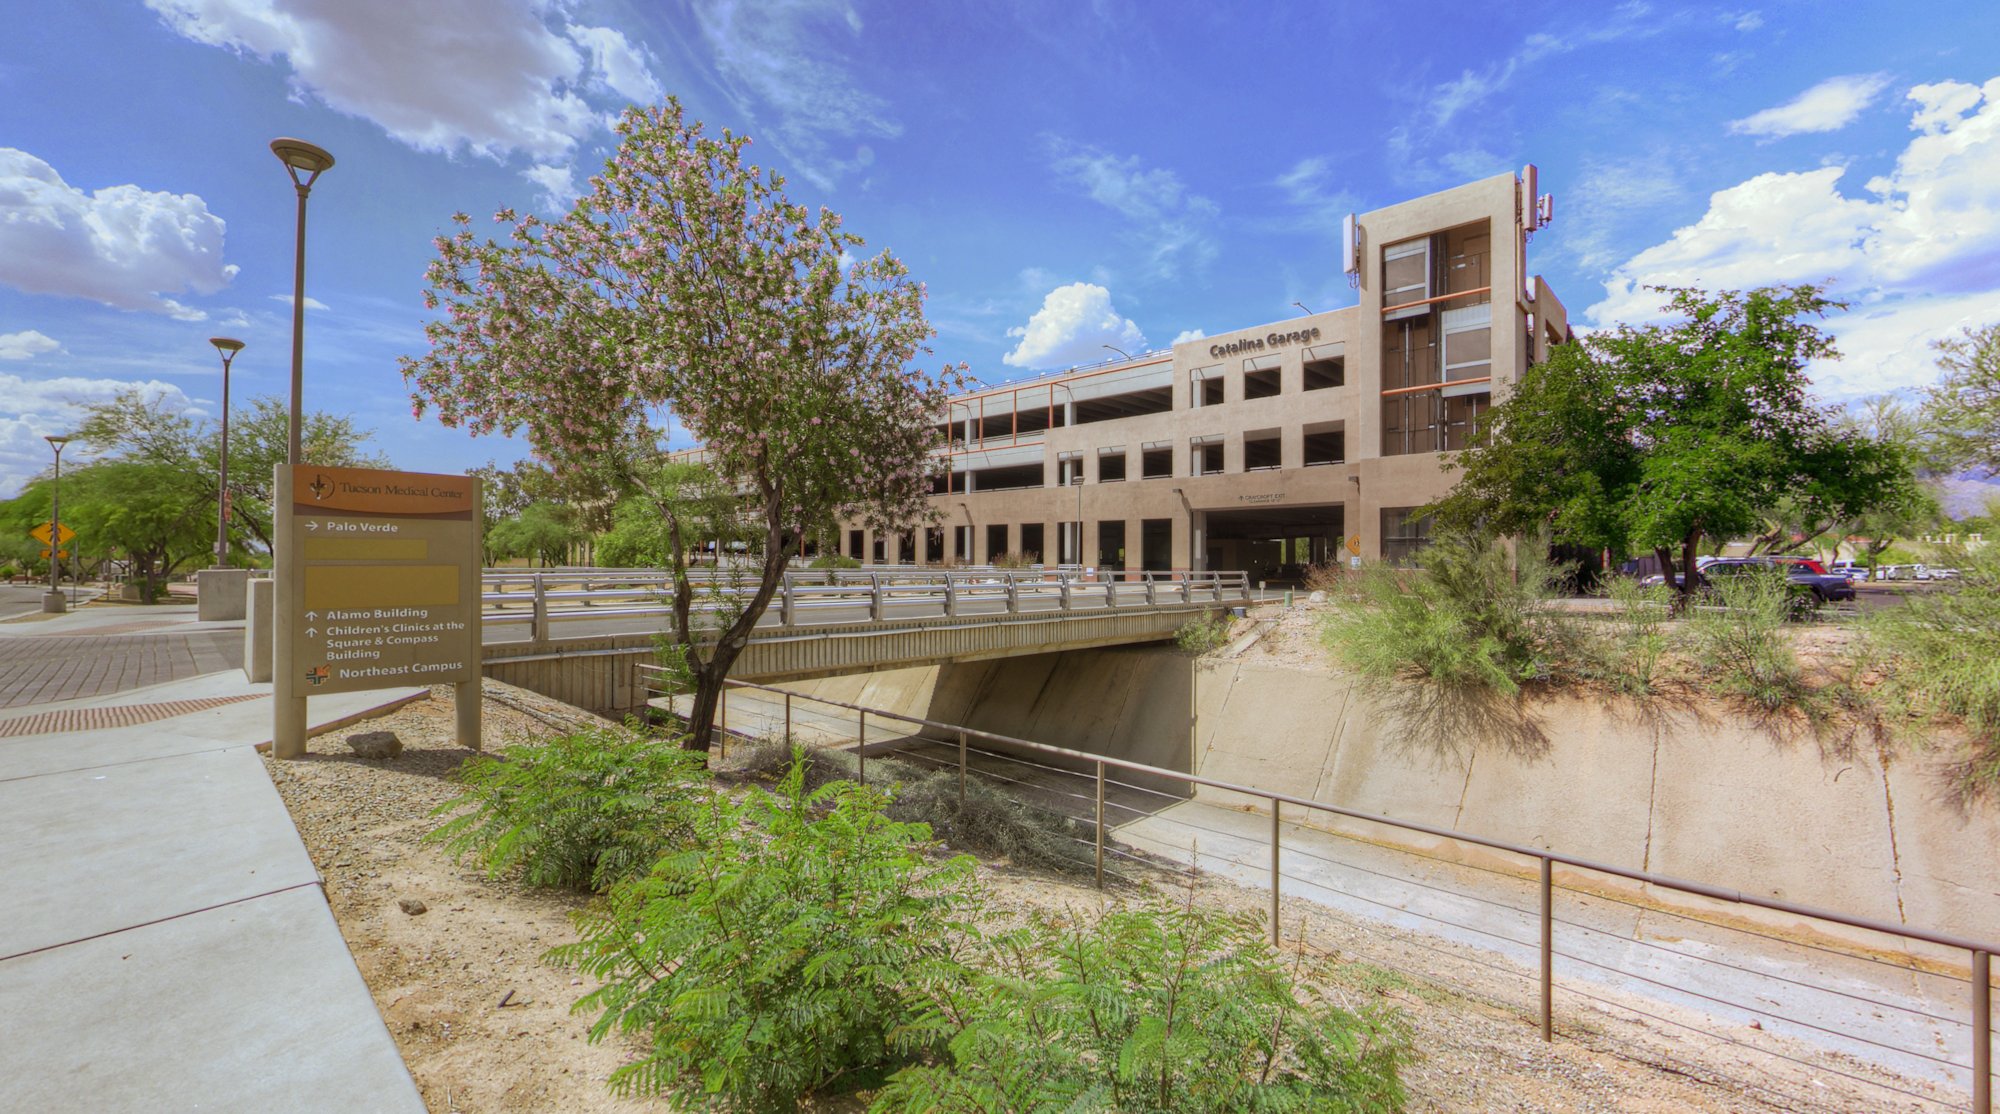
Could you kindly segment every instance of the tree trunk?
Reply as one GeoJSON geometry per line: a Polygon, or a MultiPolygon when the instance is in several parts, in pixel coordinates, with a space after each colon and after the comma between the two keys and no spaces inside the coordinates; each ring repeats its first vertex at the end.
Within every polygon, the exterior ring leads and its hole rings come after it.
{"type": "Polygon", "coordinates": [[[1682,543],[1680,597],[1684,606],[1691,605],[1694,595],[1701,583],[1697,550],[1703,532],[1698,526],[1688,532],[1682,543]]]}

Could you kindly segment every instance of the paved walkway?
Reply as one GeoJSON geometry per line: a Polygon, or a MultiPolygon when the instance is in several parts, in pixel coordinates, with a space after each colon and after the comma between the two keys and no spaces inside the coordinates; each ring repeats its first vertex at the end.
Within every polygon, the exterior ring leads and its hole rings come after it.
{"type": "MultiPolygon", "coordinates": [[[[270,685],[249,685],[237,670],[0,713],[0,936],[1,1109],[43,1112],[132,1112],[174,1109],[422,1112],[425,1108],[330,913],[315,869],[254,747],[271,736],[270,685]],[[109,722],[126,726],[60,729],[109,722]]],[[[424,692],[406,689],[318,696],[309,705],[313,730],[323,730],[424,692]]],[[[70,640],[6,639],[0,650],[70,640]]],[[[105,635],[99,645],[120,646],[129,638],[105,635]]]]}

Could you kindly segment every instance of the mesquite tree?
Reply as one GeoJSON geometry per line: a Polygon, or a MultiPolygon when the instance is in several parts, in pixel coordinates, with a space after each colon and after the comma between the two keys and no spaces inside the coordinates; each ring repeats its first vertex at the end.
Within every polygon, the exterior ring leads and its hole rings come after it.
{"type": "Polygon", "coordinates": [[[749,139],[726,131],[711,137],[671,99],[662,107],[628,109],[619,122],[620,148],[567,216],[552,221],[501,210],[494,221],[510,227],[506,241],[478,237],[462,212],[427,270],[426,306],[443,313],[426,326],[429,353],[401,361],[419,414],[432,407],[444,423],[476,434],[523,432],[536,455],[573,485],[637,492],[658,510],[670,535],[681,538],[686,467],[667,462],[667,435],[676,424],[704,445],[705,464],[735,488],[756,542],[758,578],[746,601],[719,611],[718,629],[703,630],[681,545],[669,553],[675,588],[670,650],[695,687],[689,747],[706,751],[723,682],[769,603],[800,540],[845,514],[881,529],[904,529],[927,515],[928,459],[963,366],[928,373],[913,364],[934,332],[923,317],[923,289],[887,251],[861,260],[851,252],[862,244],[829,209],[812,212],[785,197],[782,176],[744,161],[749,139]]]}

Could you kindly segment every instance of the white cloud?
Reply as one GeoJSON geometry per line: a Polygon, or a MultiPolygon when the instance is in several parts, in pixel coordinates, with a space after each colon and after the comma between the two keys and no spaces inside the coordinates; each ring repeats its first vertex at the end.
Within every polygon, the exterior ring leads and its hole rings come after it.
{"type": "Polygon", "coordinates": [[[575,181],[573,170],[569,165],[537,164],[522,172],[521,176],[539,188],[541,205],[550,212],[561,213],[568,212],[581,192],[575,181]]]}
{"type": "Polygon", "coordinates": [[[580,91],[604,87],[628,97],[657,88],[641,54],[621,34],[606,28],[569,26],[561,30],[566,6],[534,0],[146,0],[172,30],[192,40],[272,61],[282,56],[289,67],[295,97],[316,99],[339,112],[375,122],[394,138],[421,151],[468,151],[498,158],[517,151],[546,161],[565,156],[603,120],[580,91]]]}
{"type": "Polygon", "coordinates": [[[1149,274],[1159,278],[1172,278],[1187,270],[1200,270],[1214,258],[1217,248],[1211,227],[1220,210],[1210,199],[1188,191],[1177,174],[1167,169],[1144,169],[1136,156],[1122,158],[1095,147],[1051,138],[1052,166],[1060,179],[1132,221],[1147,256],[1149,274]]]}
{"type": "Polygon", "coordinates": [[[1207,334],[1201,328],[1190,328],[1182,331],[1175,336],[1171,343],[1177,345],[1193,340],[1205,338],[1207,334]]]}
{"type": "Polygon", "coordinates": [[[1738,31],[1748,33],[1761,28],[1765,22],[1761,12],[1753,10],[1739,14],[1733,14],[1724,18],[1732,20],[1732,26],[1738,31]]]}
{"type": "Polygon", "coordinates": [[[634,44],[619,31],[606,27],[573,26],[565,30],[570,39],[589,52],[594,81],[631,103],[651,105],[664,100],[664,90],[652,73],[644,49],[634,44]]]}
{"type": "Polygon", "coordinates": [[[1333,161],[1321,155],[1302,159],[1272,181],[1296,212],[1284,221],[1288,227],[1295,229],[1302,226],[1328,234],[1337,233],[1344,216],[1360,208],[1360,201],[1355,194],[1336,185],[1333,161]]]}
{"type": "Polygon", "coordinates": [[[1832,132],[1846,126],[1879,97],[1889,84],[1889,75],[1877,73],[1831,77],[1815,85],[1784,104],[1765,109],[1730,123],[1729,132],[1774,139],[1802,134],[1832,132]]]}
{"type": "MultiPolygon", "coordinates": [[[[82,417],[84,405],[110,401],[121,391],[137,387],[182,413],[196,410],[195,403],[177,386],[156,380],[130,381],[100,378],[63,377],[35,380],[0,372],[0,399],[5,399],[5,412],[0,414],[0,492],[10,498],[28,481],[52,464],[51,448],[43,439],[46,435],[71,433],[82,417]]],[[[82,451],[80,444],[65,452],[66,462],[82,451]]]]}
{"type": "Polygon", "coordinates": [[[713,63],[719,83],[741,116],[756,125],[752,134],[771,143],[788,157],[799,174],[826,190],[842,177],[873,163],[873,150],[860,141],[843,153],[835,148],[854,141],[899,136],[903,127],[889,116],[887,101],[858,87],[837,55],[840,40],[857,38],[864,29],[860,17],[846,0],[788,0],[748,5],[733,0],[699,0],[693,6],[706,57],[713,63]]]}
{"type": "Polygon", "coordinates": [[[1859,196],[1843,192],[1844,167],[1762,174],[1713,194],[1701,218],[1615,268],[1604,297],[1587,315],[1596,326],[1657,319],[1660,297],[1641,288],[1651,285],[1744,288],[1780,283],[1833,281],[1833,295],[1855,302],[1855,310],[1828,323],[1846,358],[1813,371],[1833,397],[1893,390],[1929,382],[1936,377],[1928,342],[1962,326],[2000,320],[2000,77],[1980,87],[1954,81],[1915,86],[1907,97],[1918,106],[1910,121],[1914,134],[1888,173],[1868,181],[1859,196]]]}
{"type": "Polygon", "coordinates": [[[233,278],[238,268],[222,263],[225,221],[211,213],[199,195],[146,191],[135,185],[109,186],[88,194],[67,184],[50,164],[21,150],[0,146],[0,282],[27,292],[84,298],[120,308],[165,313],[183,320],[202,320],[205,314],[164,296],[190,290],[205,294],[219,290],[233,278]]]}
{"type": "MultiPolygon", "coordinates": [[[[326,311],[330,308],[324,303],[308,295],[305,299],[306,309],[314,311],[326,311]]],[[[289,307],[293,305],[294,299],[292,294],[271,294],[268,298],[282,303],[289,307]]]]}
{"type": "Polygon", "coordinates": [[[39,354],[56,350],[60,347],[58,342],[36,330],[27,330],[20,332],[0,335],[0,360],[27,360],[39,354]]]}
{"type": "Polygon", "coordinates": [[[1111,345],[1129,352],[1145,348],[1148,342],[1134,321],[1120,316],[1112,305],[1109,291],[1101,286],[1078,282],[1052,289],[1025,326],[1008,329],[1008,336],[1020,339],[1015,349],[1002,358],[1010,366],[1028,368],[1053,368],[1093,362],[1106,357],[1104,346],[1111,345]]]}

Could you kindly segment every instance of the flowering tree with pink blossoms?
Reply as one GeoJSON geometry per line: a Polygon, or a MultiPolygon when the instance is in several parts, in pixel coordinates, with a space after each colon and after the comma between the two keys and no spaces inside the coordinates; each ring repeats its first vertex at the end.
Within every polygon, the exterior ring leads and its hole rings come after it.
{"type": "Polygon", "coordinates": [[[914,365],[934,332],[923,316],[924,289],[891,254],[856,258],[861,243],[830,210],[810,211],[785,197],[782,177],[745,162],[746,136],[710,136],[671,99],[662,107],[628,109],[617,125],[620,148],[569,214],[555,221],[499,211],[508,239],[480,238],[462,212],[427,270],[426,306],[442,311],[426,328],[429,352],[401,361],[419,415],[432,408],[446,425],[481,433],[523,433],[537,456],[571,483],[587,489],[637,492],[658,510],[670,536],[690,541],[689,464],[668,459],[668,433],[677,424],[702,444],[701,464],[735,491],[757,560],[757,580],[745,603],[723,609],[714,630],[700,623],[682,544],[673,545],[674,618],[667,651],[695,687],[688,746],[706,751],[724,679],[769,604],[801,540],[850,515],[880,530],[907,528],[926,518],[929,464],[949,393],[960,386],[962,367],[927,372],[914,365]]]}

